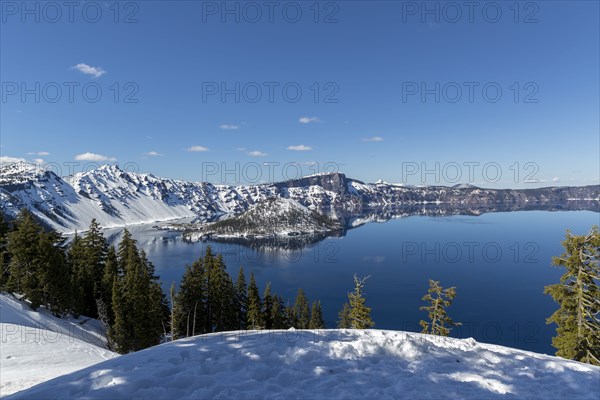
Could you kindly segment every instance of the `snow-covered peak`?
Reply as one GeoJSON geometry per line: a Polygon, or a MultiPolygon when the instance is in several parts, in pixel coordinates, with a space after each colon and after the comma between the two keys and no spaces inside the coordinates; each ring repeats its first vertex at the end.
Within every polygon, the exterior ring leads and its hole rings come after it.
{"type": "MultiPolygon", "coordinates": [[[[150,174],[125,171],[115,164],[104,165],[94,170],[69,177],[67,183],[52,171],[31,163],[12,163],[0,167],[0,210],[10,216],[16,216],[23,207],[29,209],[52,228],[65,232],[81,231],[86,229],[93,217],[106,228],[186,218],[196,218],[206,221],[225,214],[240,214],[253,205],[270,197],[290,199],[311,210],[348,211],[359,214],[362,210],[380,207],[401,207],[427,203],[441,203],[461,206],[494,204],[572,204],[571,199],[600,199],[600,185],[577,188],[553,188],[522,190],[500,190],[486,189],[464,190],[443,186],[429,187],[400,186],[381,181],[371,184],[351,179],[340,173],[324,173],[277,183],[253,185],[217,185],[161,178],[150,174]]],[[[284,210],[289,210],[289,203],[280,203],[284,210]]]]}
{"type": "Polygon", "coordinates": [[[0,185],[11,184],[19,184],[38,181],[46,179],[49,175],[48,174],[54,175],[54,173],[49,171],[41,164],[37,164],[24,161],[5,163],[0,164],[0,185]]]}

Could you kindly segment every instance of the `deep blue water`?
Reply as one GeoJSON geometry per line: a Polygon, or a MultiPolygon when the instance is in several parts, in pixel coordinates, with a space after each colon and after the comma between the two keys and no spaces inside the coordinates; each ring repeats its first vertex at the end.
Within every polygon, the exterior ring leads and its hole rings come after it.
{"type": "Polygon", "coordinates": [[[370,224],[351,230],[343,238],[327,239],[307,248],[295,251],[271,251],[259,252],[236,244],[204,243],[186,244],[178,233],[155,231],[149,227],[132,228],[132,232],[156,267],[166,292],[172,281],[179,282],[185,266],[204,253],[206,246],[211,245],[215,251],[223,253],[230,273],[235,278],[242,264],[248,277],[252,271],[261,289],[270,281],[274,290],[292,303],[299,287],[303,288],[311,300],[321,299],[328,328],[335,327],[338,312],[353,287],[353,275],[370,276],[366,286],[367,305],[371,307],[375,328],[420,331],[419,320],[427,315],[418,308],[424,304],[421,299],[428,289],[428,279],[439,280],[444,287],[456,286],[458,295],[448,311],[450,316],[464,325],[453,330],[452,337],[474,337],[478,341],[503,345],[550,354],[555,352],[550,342],[555,330],[555,325],[546,325],[545,320],[557,307],[550,297],[543,294],[544,286],[557,282],[563,271],[551,265],[552,256],[561,254],[566,228],[577,234],[587,233],[593,224],[600,224],[600,214],[586,211],[550,212],[544,210],[485,214],[477,216],[427,217],[417,216],[370,224]]]}

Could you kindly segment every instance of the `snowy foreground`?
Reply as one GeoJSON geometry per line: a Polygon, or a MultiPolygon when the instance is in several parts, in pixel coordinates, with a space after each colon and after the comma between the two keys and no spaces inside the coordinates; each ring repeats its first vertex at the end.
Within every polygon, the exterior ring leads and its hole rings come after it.
{"type": "Polygon", "coordinates": [[[0,396],[4,396],[30,387],[53,378],[79,370],[119,355],[106,349],[104,333],[98,321],[86,318],[72,319],[62,319],[53,317],[50,313],[43,309],[38,312],[32,311],[27,305],[10,296],[0,292],[0,396]]]}
{"type": "Polygon", "coordinates": [[[386,399],[485,399],[489,398],[568,399],[600,399],[600,368],[549,356],[492,345],[480,344],[471,339],[461,340],[394,331],[364,330],[290,331],[268,332],[252,331],[205,335],[181,340],[110,360],[52,380],[8,397],[14,399],[211,399],[215,398],[252,399],[330,399],[353,398],[386,399]]]}

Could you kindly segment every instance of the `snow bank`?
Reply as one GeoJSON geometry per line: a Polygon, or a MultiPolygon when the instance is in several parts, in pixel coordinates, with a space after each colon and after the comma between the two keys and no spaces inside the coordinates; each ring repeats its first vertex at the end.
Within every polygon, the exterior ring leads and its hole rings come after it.
{"type": "Polygon", "coordinates": [[[252,331],[205,335],[173,342],[104,362],[95,366],[60,377],[9,397],[9,399],[129,399],[213,399],[218,398],[253,399],[265,398],[276,399],[334,399],[349,398],[392,399],[432,399],[455,398],[465,399],[512,398],[547,399],[600,399],[600,368],[554,357],[493,345],[480,344],[471,339],[461,340],[394,331],[362,330],[291,331],[252,331]]]}
{"type": "Polygon", "coordinates": [[[53,316],[45,310],[34,312],[24,303],[11,296],[0,292],[0,396],[4,396],[30,387],[58,376],[66,374],[112,358],[118,355],[105,348],[106,340],[99,321],[82,317],[78,319],[61,319],[53,316]]]}

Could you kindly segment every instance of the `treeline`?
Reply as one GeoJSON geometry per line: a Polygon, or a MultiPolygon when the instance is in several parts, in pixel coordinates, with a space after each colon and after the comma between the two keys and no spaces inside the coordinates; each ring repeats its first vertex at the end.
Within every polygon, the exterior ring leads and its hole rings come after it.
{"type": "Polygon", "coordinates": [[[34,311],[42,305],[58,317],[71,312],[75,317],[82,315],[99,319],[106,328],[110,348],[123,354],[159,344],[171,331],[173,339],[204,333],[244,329],[319,329],[325,327],[320,301],[310,302],[301,288],[293,305],[285,304],[282,297],[272,292],[271,285],[267,284],[261,296],[253,275],[248,286],[242,267],[234,284],[220,255],[216,255],[208,248],[205,255],[187,267],[178,292],[173,285],[170,292],[173,308],[162,290],[154,266],[126,228],[117,248],[108,244],[97,221],[93,220],[88,231],[83,235],[76,234],[69,244],[58,233],[45,230],[28,210],[23,210],[9,227],[0,212],[0,290],[21,294],[34,311]]]}
{"type": "Polygon", "coordinates": [[[107,330],[110,348],[123,353],[139,350],[159,343],[167,328],[170,318],[170,312],[167,300],[163,293],[154,267],[128,231],[124,231],[123,238],[116,249],[107,243],[97,222],[93,220],[88,231],[82,236],[76,234],[69,244],[58,233],[44,230],[28,210],[23,210],[9,228],[0,213],[0,259],[2,270],[0,289],[22,295],[34,311],[43,305],[57,317],[69,313],[77,317],[81,315],[99,319],[107,330]]]}
{"type": "Polygon", "coordinates": [[[207,247],[205,255],[186,268],[179,290],[176,294],[173,285],[171,289],[173,301],[173,337],[178,338],[206,333],[235,330],[286,329],[293,327],[299,329],[321,329],[325,327],[320,301],[315,301],[311,305],[303,290],[299,289],[293,305],[285,304],[283,298],[272,291],[271,284],[267,283],[262,295],[252,273],[248,284],[242,266],[234,283],[227,271],[222,256],[213,254],[211,248],[207,247]]]}

